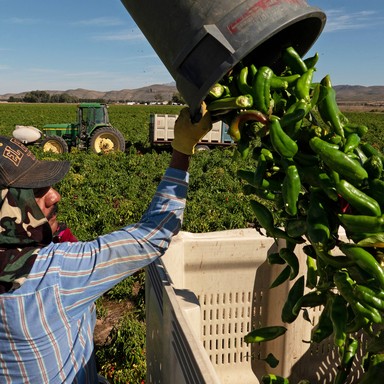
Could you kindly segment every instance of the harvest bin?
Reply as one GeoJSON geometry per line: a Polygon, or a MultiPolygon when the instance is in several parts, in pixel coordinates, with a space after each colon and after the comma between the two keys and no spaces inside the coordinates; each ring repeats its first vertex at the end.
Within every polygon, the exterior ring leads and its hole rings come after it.
{"type": "Polygon", "coordinates": [[[309,6],[305,0],[223,0],[219,2],[212,0],[185,0],[181,1],[169,0],[156,1],[150,0],[120,0],[176,82],[177,88],[192,109],[198,108],[211,87],[241,60],[247,65],[253,62],[256,66],[267,65],[278,71],[281,66],[281,50],[292,45],[302,57],[309,50],[324,28],[326,16],[319,8],[309,6]]]}
{"type": "MultiPolygon", "coordinates": [[[[319,345],[302,342],[309,340],[312,327],[317,321],[321,307],[309,312],[310,323],[301,316],[292,324],[283,324],[281,320],[281,310],[293,281],[272,289],[267,288],[284,266],[270,266],[266,261],[267,255],[286,245],[284,241],[276,242],[252,229],[244,229],[194,234],[181,231],[173,240],[165,255],[146,269],[147,369],[147,383],[181,384],[185,383],[230,384],[237,383],[252,384],[261,382],[262,375],[268,372],[288,377],[295,383],[306,377],[313,383],[331,383],[336,371],[339,359],[331,337],[319,345]],[[271,342],[258,344],[245,344],[242,338],[253,328],[267,325],[285,325],[288,330],[285,335],[271,342]],[[271,352],[280,362],[273,370],[262,360],[271,352]]],[[[360,364],[354,364],[349,383],[355,383],[362,374],[360,364]]],[[[305,256],[298,245],[295,253],[305,261],[305,256]]],[[[361,361],[362,349],[357,360],[361,361]]]]}

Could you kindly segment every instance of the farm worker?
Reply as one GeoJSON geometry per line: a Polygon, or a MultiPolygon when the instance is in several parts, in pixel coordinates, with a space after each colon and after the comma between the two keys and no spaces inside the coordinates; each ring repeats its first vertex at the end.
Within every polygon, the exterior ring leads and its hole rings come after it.
{"type": "Polygon", "coordinates": [[[59,226],[57,219],[57,206],[62,196],[51,186],[63,179],[71,167],[68,161],[38,161],[31,152],[17,140],[0,136],[0,367],[0,383],[42,383],[46,384],[65,383],[98,383],[93,348],[93,334],[96,318],[94,301],[129,275],[153,262],[165,252],[172,238],[181,229],[189,176],[188,169],[190,157],[194,152],[194,147],[212,127],[210,115],[203,107],[202,117],[198,123],[191,123],[189,108],[183,108],[175,124],[175,138],[172,143],[173,149],[170,163],[148,208],[138,223],[99,237],[92,241],[78,242],[70,236],[62,243],[56,236],[59,226]]]}

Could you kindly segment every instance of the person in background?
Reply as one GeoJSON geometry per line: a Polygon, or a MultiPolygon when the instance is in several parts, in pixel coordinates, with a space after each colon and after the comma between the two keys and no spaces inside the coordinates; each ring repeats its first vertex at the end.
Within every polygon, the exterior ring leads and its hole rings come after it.
{"type": "Polygon", "coordinates": [[[94,355],[93,334],[96,318],[94,301],[128,276],[151,263],[165,253],[172,238],[181,228],[189,177],[188,170],[190,159],[195,146],[212,127],[211,117],[202,104],[202,118],[196,123],[192,123],[189,108],[182,109],[175,125],[175,135],[171,160],[149,206],[138,223],[130,225],[87,242],[78,241],[68,228],[62,227],[57,219],[58,205],[62,196],[52,187],[62,179],[70,169],[70,163],[66,161],[39,161],[28,148],[14,138],[0,137],[0,370],[0,383],[99,383],[94,355]]]}

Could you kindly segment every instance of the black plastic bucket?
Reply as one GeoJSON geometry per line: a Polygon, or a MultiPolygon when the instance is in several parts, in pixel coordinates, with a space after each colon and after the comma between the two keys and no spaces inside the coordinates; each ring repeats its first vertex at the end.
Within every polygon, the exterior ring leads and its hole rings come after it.
{"type": "Polygon", "coordinates": [[[176,82],[178,90],[191,108],[197,108],[212,86],[224,76],[234,66],[241,60],[247,65],[253,62],[256,66],[267,65],[276,70],[281,68],[281,52],[285,47],[293,46],[302,57],[309,50],[324,28],[326,16],[320,9],[309,6],[305,0],[248,0],[244,1],[224,0],[213,1],[203,0],[121,0],[125,7],[145,36],[176,82]]]}

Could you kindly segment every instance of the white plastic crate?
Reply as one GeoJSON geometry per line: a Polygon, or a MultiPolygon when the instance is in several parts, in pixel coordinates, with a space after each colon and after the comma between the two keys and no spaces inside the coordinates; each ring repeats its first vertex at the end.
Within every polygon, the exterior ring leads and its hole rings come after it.
{"type": "MultiPolygon", "coordinates": [[[[147,268],[146,292],[147,324],[147,382],[172,384],[195,383],[206,383],[225,384],[234,383],[257,384],[266,372],[289,377],[294,384],[304,377],[315,383],[331,383],[336,371],[338,357],[330,338],[318,346],[301,342],[309,339],[311,330],[321,312],[319,307],[309,313],[312,324],[300,316],[293,324],[283,324],[281,320],[281,310],[293,281],[272,289],[268,288],[284,266],[270,266],[266,261],[267,255],[286,245],[284,241],[275,242],[270,238],[260,235],[254,228],[199,234],[182,232],[174,238],[169,249],[161,259],[147,268]],[[267,325],[284,325],[289,329],[285,335],[271,342],[258,344],[245,344],[242,338],[253,328],[267,325]],[[276,369],[271,369],[262,359],[272,352],[280,362],[276,369]]],[[[350,382],[354,383],[361,374],[360,367],[355,364],[350,382]]],[[[305,256],[298,245],[295,253],[305,261],[305,256]]]]}

